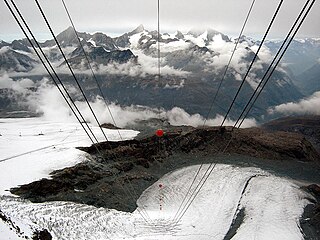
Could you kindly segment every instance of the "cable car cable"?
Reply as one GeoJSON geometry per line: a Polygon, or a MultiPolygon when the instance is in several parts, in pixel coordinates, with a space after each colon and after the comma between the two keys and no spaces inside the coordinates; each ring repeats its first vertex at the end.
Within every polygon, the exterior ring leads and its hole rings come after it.
{"type": "MultiPolygon", "coordinates": [[[[94,144],[94,142],[92,138],[84,126],[76,113],[63,93],[58,84],[55,80],[52,74],[49,70],[45,63],[38,52],[32,41],[24,29],[22,25],[17,17],[14,12],[12,8],[9,4],[7,0],[5,0],[5,2],[9,10],[22,31],[41,62],[44,67],[62,96],[69,107],[88,136],[91,142],[94,144]]],[[[81,113],[75,104],[70,95],[61,81],[59,77],[54,70],[50,62],[44,53],[41,47],[32,32],[28,25],[24,19],[21,13],[13,1],[14,0],[11,0],[11,2],[23,22],[25,26],[28,30],[30,34],[33,38],[40,51],[58,80],[64,90],[75,108],[80,116],[81,116],[82,120],[90,131],[93,136],[94,139],[98,142],[91,129],[86,122],[83,117],[81,113]]]]}
{"type": "MultiPolygon", "coordinates": [[[[258,98],[262,92],[264,88],[270,79],[273,73],[277,67],[282,58],[287,50],[292,41],[299,30],[302,24],[309,13],[312,7],[315,2],[315,0],[313,0],[307,11],[303,17],[293,35],[289,41],[283,52],[276,63],[268,77],[263,84],[260,90],[247,111],[247,112],[244,116],[238,127],[239,129],[242,124],[244,120],[247,116],[254,105],[258,98]]],[[[306,8],[307,4],[307,2],[305,6],[306,8]]],[[[306,1],[309,2],[310,0],[306,1]]]]}
{"type": "Polygon", "coordinates": [[[206,122],[207,121],[215,103],[217,97],[220,91],[222,84],[225,79],[225,77],[230,65],[233,58],[236,50],[239,43],[244,30],[252,11],[254,5],[256,0],[253,0],[250,7],[246,17],[239,35],[233,50],[230,58],[226,66],[223,74],[221,79],[217,90],[210,105],[209,110],[206,116],[204,121],[203,126],[205,126],[206,122]]]}
{"type": "Polygon", "coordinates": [[[38,0],[35,0],[37,6],[48,28],[50,32],[53,37],[55,42],[57,45],[60,52],[64,59],[66,64],[70,71],[81,93],[91,112],[103,135],[107,141],[109,141],[105,133],[102,128],[100,123],[89,102],[76,76],[72,69],[70,64],[65,55],[53,31],[53,30],[50,25],[47,18],[44,13],[42,8],[38,0]]]}
{"type": "Polygon", "coordinates": [[[252,61],[238,89],[226,114],[220,126],[222,127],[224,124],[227,118],[227,117],[231,110],[233,106],[235,101],[239,94],[251,69],[255,61],[258,56],[258,54],[260,51],[267,36],[275,20],[282,5],[284,0],[280,0],[280,1],[277,8],[267,29],[261,41],[257,51],[254,56],[252,61]]]}
{"type": "MultiPolygon", "coordinates": [[[[117,125],[114,117],[112,113],[108,103],[107,104],[107,99],[103,93],[100,85],[95,73],[94,72],[88,55],[84,48],[84,47],[81,41],[78,33],[76,30],[75,26],[68,9],[66,5],[64,0],[62,0],[63,5],[65,10],[72,25],[73,29],[78,41],[81,48],[83,52],[89,67],[89,68],[96,83],[99,91],[103,99],[109,113],[111,117],[113,123],[117,128],[117,125]]],[[[119,130],[120,129],[117,129],[120,139],[123,140],[123,139],[119,130]]]]}

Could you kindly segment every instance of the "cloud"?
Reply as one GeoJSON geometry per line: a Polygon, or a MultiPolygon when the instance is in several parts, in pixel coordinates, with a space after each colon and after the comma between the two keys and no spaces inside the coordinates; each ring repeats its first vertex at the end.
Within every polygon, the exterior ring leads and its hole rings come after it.
{"type": "MultiPolygon", "coordinates": [[[[203,126],[204,122],[205,122],[205,118],[199,114],[195,114],[191,115],[186,112],[182,109],[177,107],[174,107],[173,109],[165,113],[168,120],[171,124],[175,126],[182,125],[187,125],[195,127],[203,126]]],[[[206,126],[220,126],[224,118],[223,116],[219,115],[218,115],[213,119],[208,119],[206,122],[206,126]]],[[[246,119],[242,125],[241,127],[244,128],[257,126],[257,123],[255,119],[246,119]]],[[[224,125],[227,126],[233,126],[235,123],[235,121],[228,119],[227,120],[224,125]]]]}
{"type": "Polygon", "coordinates": [[[7,73],[3,74],[5,75],[0,76],[0,89],[10,89],[19,93],[25,93],[27,90],[28,89],[34,86],[35,84],[32,80],[25,78],[17,80],[16,81],[9,77],[7,73]]]}
{"type": "MultiPolygon", "coordinates": [[[[26,106],[29,110],[39,114],[45,119],[66,122],[73,122],[77,121],[72,112],[56,87],[57,86],[52,85],[48,79],[44,78],[36,84],[28,79],[23,79],[18,81],[14,81],[7,76],[5,77],[1,76],[0,80],[6,80],[1,82],[0,88],[4,87],[14,89],[18,89],[19,93],[23,93],[23,97],[17,98],[16,100],[20,101],[20,105],[26,106]],[[31,86],[37,90],[27,88],[31,86]]],[[[121,106],[114,103],[109,104],[109,109],[106,106],[102,98],[98,96],[94,100],[90,102],[91,106],[99,120],[100,124],[105,123],[114,123],[109,112],[110,110],[116,122],[116,126],[123,127],[135,124],[135,122],[142,120],[146,120],[159,117],[159,110],[144,106],[121,106]]],[[[199,114],[195,114],[191,115],[182,109],[177,107],[175,107],[168,111],[161,110],[160,115],[161,118],[166,119],[173,125],[188,125],[196,127],[203,125],[205,119],[199,114]]],[[[87,122],[97,125],[97,124],[87,104],[82,101],[75,101],[75,103],[87,122]]],[[[212,126],[216,126],[221,124],[223,117],[219,115],[214,119],[208,119],[205,125],[212,126]]],[[[248,119],[244,123],[242,127],[256,126],[256,123],[254,119],[248,119]]],[[[67,86],[70,93],[73,97],[77,94],[73,87],[67,86]]],[[[228,120],[225,125],[233,125],[234,121],[228,120]]]]}
{"type": "MultiPolygon", "coordinates": [[[[158,74],[158,58],[150,56],[147,55],[143,53],[143,51],[135,49],[133,52],[137,57],[138,55],[138,61],[139,65],[137,67],[139,68],[140,74],[150,74],[154,75],[158,74]]],[[[185,71],[171,67],[168,65],[165,59],[161,58],[160,64],[161,64],[160,70],[162,75],[166,75],[185,76],[189,74],[189,73],[185,71]]]]}
{"type": "Polygon", "coordinates": [[[320,103],[320,91],[316,92],[308,98],[300,100],[300,101],[295,103],[291,102],[279,105],[273,108],[269,109],[269,113],[271,114],[275,113],[292,114],[303,114],[320,115],[320,107],[319,109],[320,103]]]}
{"type": "MultiPolygon", "coordinates": [[[[144,77],[147,75],[158,75],[158,59],[151,56],[148,56],[140,50],[133,50],[134,54],[138,57],[137,64],[134,60],[130,60],[124,63],[111,62],[107,64],[98,64],[94,62],[91,63],[95,73],[100,74],[125,75],[133,77],[144,77]]],[[[162,59],[160,69],[162,75],[185,76],[189,74],[188,72],[178,69],[171,67],[162,59]]],[[[73,72],[77,74],[84,74],[91,75],[92,73],[90,69],[88,69],[85,59],[75,67],[73,67],[73,72]]],[[[61,61],[57,61],[53,63],[55,71],[60,74],[70,74],[70,71],[66,64],[61,64],[61,61]]],[[[45,69],[40,65],[39,65],[27,74],[35,75],[40,74],[45,74],[45,69]]],[[[20,73],[15,75],[19,76],[23,76],[26,74],[20,73]]]]}

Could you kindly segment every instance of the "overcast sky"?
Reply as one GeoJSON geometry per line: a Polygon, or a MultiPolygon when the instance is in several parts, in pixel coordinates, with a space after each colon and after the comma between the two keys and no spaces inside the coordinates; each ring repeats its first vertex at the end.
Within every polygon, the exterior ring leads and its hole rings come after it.
{"type": "MultiPolygon", "coordinates": [[[[83,31],[92,32],[101,31],[113,36],[127,32],[142,24],[149,30],[155,30],[157,26],[157,0],[65,0],[78,31],[83,31]]],[[[161,32],[174,32],[178,30],[185,32],[192,28],[212,28],[232,36],[236,36],[240,30],[252,0],[161,0],[161,10],[160,16],[161,20],[161,32]]],[[[244,34],[258,38],[262,36],[280,0],[256,0],[252,13],[244,34]]],[[[306,0],[285,0],[271,33],[269,38],[283,38],[288,31],[306,0]]],[[[42,40],[50,37],[36,6],[34,0],[15,0],[15,1],[38,38],[42,40]]],[[[39,0],[55,32],[58,33],[70,26],[68,19],[63,7],[61,0],[39,0]]],[[[20,30],[10,14],[4,2],[0,0],[0,39],[8,41],[23,37],[20,30]]],[[[317,0],[310,14],[299,32],[299,37],[320,37],[320,2],[317,0]]]]}

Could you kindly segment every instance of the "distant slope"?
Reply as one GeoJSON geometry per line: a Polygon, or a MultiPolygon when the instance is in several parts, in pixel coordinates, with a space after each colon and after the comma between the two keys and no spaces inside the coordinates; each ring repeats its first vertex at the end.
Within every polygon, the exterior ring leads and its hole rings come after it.
{"type": "Polygon", "coordinates": [[[301,90],[301,91],[307,95],[310,95],[317,91],[320,91],[320,62],[317,63],[313,65],[313,66],[297,76],[298,81],[295,82],[295,83],[301,90]]]}
{"type": "Polygon", "coordinates": [[[298,117],[290,117],[282,118],[268,122],[262,126],[263,128],[274,131],[282,131],[299,133],[303,135],[313,144],[316,149],[320,152],[320,116],[302,116],[298,117]]]}

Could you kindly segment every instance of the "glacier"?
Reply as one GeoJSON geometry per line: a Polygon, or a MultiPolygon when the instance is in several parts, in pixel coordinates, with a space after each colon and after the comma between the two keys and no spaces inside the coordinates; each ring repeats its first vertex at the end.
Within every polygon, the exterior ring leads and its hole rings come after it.
{"type": "MultiPolygon", "coordinates": [[[[99,208],[83,204],[62,201],[39,203],[33,203],[10,194],[7,190],[18,185],[28,183],[44,177],[50,177],[50,171],[74,165],[79,162],[88,160],[88,156],[74,147],[90,145],[89,141],[76,123],[51,121],[35,118],[26,119],[0,119],[0,209],[11,222],[21,230],[17,235],[7,222],[0,221],[0,240],[21,239],[25,236],[31,237],[32,233],[38,229],[47,229],[54,239],[135,239],[143,240],[158,239],[184,239],[275,239],[288,240],[303,239],[303,234],[299,221],[310,196],[299,188],[299,183],[290,179],[278,176],[257,167],[241,167],[224,164],[216,164],[212,173],[184,216],[180,220],[175,217],[180,205],[187,193],[192,181],[196,175],[199,165],[182,168],[168,173],[144,191],[137,201],[138,208],[132,213],[118,211],[113,209],[99,208]],[[230,230],[241,210],[243,214],[234,232],[230,236],[230,230]]],[[[127,139],[135,137],[138,132],[130,130],[120,130],[123,136],[127,139]]],[[[104,130],[110,139],[117,141],[119,136],[116,130],[104,130]]],[[[197,185],[209,165],[203,165],[192,189],[197,185]]],[[[103,139],[97,127],[92,126],[99,139],[103,139]]]]}

